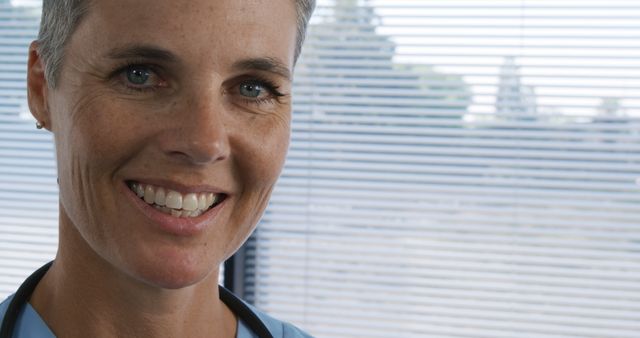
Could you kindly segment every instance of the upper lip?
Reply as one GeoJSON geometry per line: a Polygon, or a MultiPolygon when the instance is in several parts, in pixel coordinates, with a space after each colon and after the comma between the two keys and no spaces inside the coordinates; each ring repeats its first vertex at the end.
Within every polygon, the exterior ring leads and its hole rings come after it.
{"type": "Polygon", "coordinates": [[[131,183],[133,182],[141,184],[148,184],[159,187],[176,191],[182,194],[195,193],[207,193],[224,194],[229,195],[228,191],[212,185],[208,184],[187,184],[171,180],[161,179],[137,178],[132,178],[124,180],[127,183],[131,183]]]}

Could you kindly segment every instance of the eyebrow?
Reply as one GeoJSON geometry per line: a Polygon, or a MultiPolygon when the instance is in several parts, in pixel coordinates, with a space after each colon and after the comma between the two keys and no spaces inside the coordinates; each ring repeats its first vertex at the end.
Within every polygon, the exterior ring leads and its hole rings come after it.
{"type": "Polygon", "coordinates": [[[114,59],[141,58],[152,59],[161,61],[172,62],[178,62],[178,57],[170,51],[161,48],[149,45],[130,45],[116,48],[110,51],[107,55],[110,58],[114,59]]]}
{"type": "Polygon", "coordinates": [[[257,58],[252,58],[238,61],[233,64],[232,68],[236,70],[254,70],[270,72],[289,80],[291,79],[291,73],[288,67],[278,60],[274,58],[268,57],[259,57],[257,58]]]}
{"type": "MultiPolygon", "coordinates": [[[[177,62],[179,59],[175,54],[165,49],[150,45],[130,45],[112,49],[107,55],[109,58],[116,59],[140,58],[151,59],[168,62],[177,62]]],[[[291,81],[291,72],[285,64],[274,58],[270,57],[257,57],[237,61],[232,65],[232,69],[237,70],[252,70],[263,71],[273,73],[286,79],[291,81]]]]}

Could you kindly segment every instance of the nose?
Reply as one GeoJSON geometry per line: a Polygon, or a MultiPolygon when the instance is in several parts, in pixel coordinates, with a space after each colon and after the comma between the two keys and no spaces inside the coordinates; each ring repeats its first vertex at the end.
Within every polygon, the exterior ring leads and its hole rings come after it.
{"type": "Polygon", "coordinates": [[[225,112],[221,94],[211,90],[201,90],[192,94],[181,103],[176,103],[170,114],[169,128],[171,132],[165,135],[165,141],[161,142],[165,154],[177,160],[199,165],[222,161],[228,157],[230,151],[227,124],[225,120],[225,112]]]}

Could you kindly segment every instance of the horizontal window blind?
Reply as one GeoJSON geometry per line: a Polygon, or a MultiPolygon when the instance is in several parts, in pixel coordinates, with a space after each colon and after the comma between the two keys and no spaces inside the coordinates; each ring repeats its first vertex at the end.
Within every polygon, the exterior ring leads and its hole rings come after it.
{"type": "Polygon", "coordinates": [[[52,138],[50,133],[36,129],[34,120],[29,113],[26,98],[26,64],[29,43],[37,36],[40,13],[40,1],[0,1],[0,301],[15,291],[18,285],[34,270],[54,257],[57,245],[58,189],[57,191],[55,161],[52,138]]]}
{"type": "Polygon", "coordinates": [[[319,2],[296,73],[292,142],[286,166],[266,213],[247,248],[245,292],[257,306],[297,324],[319,337],[638,337],[640,330],[640,4],[634,1],[570,0],[478,0],[362,1],[338,0],[319,2]]]}

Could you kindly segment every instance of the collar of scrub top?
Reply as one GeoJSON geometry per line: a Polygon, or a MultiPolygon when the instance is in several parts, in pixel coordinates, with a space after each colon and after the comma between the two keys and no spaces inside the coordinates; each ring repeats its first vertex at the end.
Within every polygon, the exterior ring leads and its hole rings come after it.
{"type": "MultiPolygon", "coordinates": [[[[30,298],[35,288],[52,264],[53,260],[37,270],[30,276],[26,279],[16,292],[8,307],[0,328],[0,338],[12,338],[14,329],[19,315],[30,298]]],[[[273,336],[267,328],[264,322],[259,318],[257,314],[253,311],[239,298],[222,286],[219,286],[219,297],[231,310],[239,319],[243,320],[252,331],[260,338],[273,338],[273,336]]]]}

